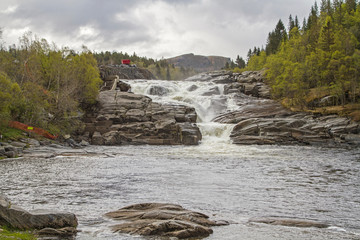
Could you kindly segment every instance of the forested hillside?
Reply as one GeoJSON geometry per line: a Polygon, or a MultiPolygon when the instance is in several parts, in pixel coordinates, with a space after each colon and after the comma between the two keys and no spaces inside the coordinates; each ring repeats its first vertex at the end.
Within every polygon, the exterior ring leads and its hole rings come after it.
{"type": "Polygon", "coordinates": [[[344,1],[338,0],[322,0],[319,7],[317,3],[311,8],[309,16],[300,23],[297,17],[293,18],[290,14],[287,30],[281,19],[277,24],[275,30],[269,33],[265,49],[256,48],[249,51],[246,70],[255,70],[266,69],[266,78],[272,89],[273,98],[281,99],[285,105],[301,109],[322,107],[324,111],[332,109],[328,106],[340,106],[349,108],[355,115],[359,115],[360,85],[360,4],[355,0],[348,0],[344,1]],[[328,100],[321,105],[317,103],[326,95],[328,100]]]}
{"type": "Polygon", "coordinates": [[[85,105],[94,103],[98,94],[100,84],[102,84],[97,67],[97,63],[91,52],[85,48],[80,54],[66,48],[62,49],[57,48],[54,44],[50,45],[45,39],[37,39],[26,33],[20,40],[19,46],[12,46],[6,49],[2,46],[0,52],[0,125],[6,125],[8,120],[15,120],[47,129],[54,133],[67,133],[79,127],[80,122],[78,118],[81,114],[85,105]]]}
{"type": "Polygon", "coordinates": [[[194,69],[190,68],[182,67],[178,67],[173,64],[169,63],[166,59],[156,60],[149,58],[145,57],[141,57],[134,53],[131,55],[127,53],[119,52],[111,52],[107,51],[105,52],[98,52],[100,53],[95,52],[94,56],[100,65],[117,65],[121,64],[121,59],[130,59],[132,63],[137,65],[138,67],[147,69],[148,70],[155,75],[157,79],[175,80],[179,80],[184,79],[197,73],[194,69]]]}

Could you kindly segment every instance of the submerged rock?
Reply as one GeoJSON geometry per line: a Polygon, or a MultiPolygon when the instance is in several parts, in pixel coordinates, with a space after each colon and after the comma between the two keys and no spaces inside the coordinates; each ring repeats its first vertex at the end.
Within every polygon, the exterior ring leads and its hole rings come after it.
{"type": "MultiPolygon", "coordinates": [[[[13,204],[5,197],[0,195],[0,225],[10,226],[10,227],[23,230],[46,229],[46,228],[59,229],[66,228],[70,232],[74,234],[76,233],[76,228],[78,224],[77,219],[75,215],[71,213],[64,213],[52,211],[44,210],[27,211],[23,209],[18,206],[13,204]]],[[[62,231],[60,230],[54,230],[57,231],[62,231]]]]}
{"type": "Polygon", "coordinates": [[[210,226],[215,226],[228,225],[229,223],[225,221],[215,222],[217,221],[211,221],[207,215],[185,209],[179,205],[156,203],[145,203],[143,204],[137,204],[122,208],[117,211],[107,213],[106,216],[117,220],[127,220],[127,222],[113,226],[112,229],[115,232],[134,234],[148,236],[154,236],[175,237],[180,239],[189,238],[203,238],[208,236],[213,232],[210,226]]]}
{"type": "Polygon", "coordinates": [[[256,223],[261,223],[274,225],[278,225],[292,227],[302,227],[307,228],[311,227],[320,228],[325,228],[329,227],[329,225],[325,223],[311,220],[292,218],[274,217],[256,217],[258,218],[253,218],[249,220],[249,222],[256,223]]]}

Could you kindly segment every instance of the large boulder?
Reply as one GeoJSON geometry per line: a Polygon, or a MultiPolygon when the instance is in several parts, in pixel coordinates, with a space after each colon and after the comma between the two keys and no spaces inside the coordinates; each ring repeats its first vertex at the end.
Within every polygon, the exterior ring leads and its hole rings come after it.
{"type": "Polygon", "coordinates": [[[71,227],[71,232],[76,233],[76,228],[78,224],[77,219],[75,215],[71,213],[65,213],[53,211],[43,210],[27,211],[16,205],[11,203],[6,197],[0,195],[0,225],[4,225],[23,230],[31,230],[38,229],[38,230],[46,228],[57,229],[68,228],[68,231],[71,227]]]}
{"type": "Polygon", "coordinates": [[[142,204],[137,204],[122,208],[116,211],[107,213],[106,216],[116,220],[126,220],[127,222],[116,225],[112,227],[113,232],[117,232],[149,236],[175,237],[180,239],[189,238],[203,238],[208,236],[213,232],[210,226],[215,226],[228,225],[228,222],[224,221],[211,221],[207,215],[185,209],[179,205],[156,203],[146,203],[142,204]]]}
{"type": "Polygon", "coordinates": [[[86,128],[84,130],[84,134],[89,135],[92,145],[126,145],[130,144],[135,145],[141,144],[160,145],[177,145],[181,144],[188,145],[197,145],[201,139],[201,134],[196,124],[197,115],[194,108],[182,105],[166,105],[152,102],[151,98],[142,95],[112,90],[100,92],[98,107],[85,115],[86,128]]]}

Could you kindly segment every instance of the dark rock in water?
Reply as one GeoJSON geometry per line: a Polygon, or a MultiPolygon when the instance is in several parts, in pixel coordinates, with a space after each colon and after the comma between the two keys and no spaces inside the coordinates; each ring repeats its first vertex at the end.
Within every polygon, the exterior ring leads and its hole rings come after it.
{"type": "Polygon", "coordinates": [[[170,91],[166,88],[161,86],[154,85],[156,86],[151,86],[148,92],[148,94],[152,95],[163,96],[168,94],[169,92],[170,91]]]}
{"type": "Polygon", "coordinates": [[[189,123],[188,122],[180,124],[181,134],[181,142],[185,145],[197,145],[199,141],[200,141],[202,137],[201,133],[199,129],[194,123],[189,123]]]}
{"type": "Polygon", "coordinates": [[[128,84],[122,81],[120,81],[117,83],[117,87],[120,91],[125,92],[129,92],[131,90],[131,86],[128,84]]]}
{"type": "Polygon", "coordinates": [[[320,222],[311,220],[292,218],[272,217],[259,217],[257,218],[253,218],[248,221],[250,222],[257,223],[261,223],[274,225],[278,225],[292,227],[302,227],[306,228],[310,227],[321,228],[325,228],[329,227],[329,225],[325,223],[320,222]]]}
{"type": "Polygon", "coordinates": [[[164,105],[157,103],[153,103],[150,98],[145,96],[136,94],[112,90],[110,91],[102,91],[99,95],[99,103],[98,108],[87,113],[84,120],[86,127],[84,130],[84,135],[89,135],[91,144],[98,145],[137,145],[141,144],[160,145],[180,145],[178,144],[193,145],[198,144],[201,139],[201,135],[196,123],[197,116],[194,108],[181,105],[164,105]]]}
{"type": "Polygon", "coordinates": [[[180,239],[189,238],[203,238],[208,236],[213,232],[210,226],[215,226],[228,225],[229,223],[225,221],[218,222],[209,220],[208,216],[198,212],[187,210],[178,205],[155,203],[146,203],[142,204],[137,204],[122,208],[117,211],[107,213],[106,216],[107,216],[116,220],[125,220],[129,221],[112,227],[114,232],[127,233],[148,236],[152,236],[175,237],[180,239]]]}
{"type": "Polygon", "coordinates": [[[75,215],[71,213],[66,213],[52,212],[45,210],[38,210],[29,212],[24,210],[18,206],[13,204],[5,197],[0,195],[0,225],[10,226],[17,229],[26,230],[39,229],[50,228],[59,229],[68,227],[73,229],[73,233],[78,224],[77,219],[75,215]]]}
{"type": "Polygon", "coordinates": [[[204,96],[220,95],[220,91],[219,87],[216,86],[210,89],[209,90],[209,91],[202,94],[204,96]]]}
{"type": "Polygon", "coordinates": [[[194,85],[190,86],[187,90],[190,92],[194,91],[198,89],[198,86],[194,85]]]}

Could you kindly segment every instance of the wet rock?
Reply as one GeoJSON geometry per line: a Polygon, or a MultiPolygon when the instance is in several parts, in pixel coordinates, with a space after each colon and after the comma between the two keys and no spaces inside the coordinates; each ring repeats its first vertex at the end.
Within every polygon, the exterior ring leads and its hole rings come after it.
{"type": "Polygon", "coordinates": [[[12,142],[11,145],[15,147],[22,148],[24,148],[28,145],[26,143],[18,142],[12,142]]]}
{"type": "Polygon", "coordinates": [[[181,123],[183,124],[178,124],[180,125],[181,137],[181,142],[185,145],[197,145],[202,138],[201,132],[200,131],[196,124],[192,123],[181,123]]]}
{"type": "Polygon", "coordinates": [[[91,145],[90,144],[90,143],[84,140],[81,140],[81,142],[79,144],[84,147],[87,146],[91,145]]]}
{"type": "Polygon", "coordinates": [[[209,90],[209,91],[202,94],[202,96],[209,96],[216,95],[220,95],[220,91],[219,87],[216,86],[210,89],[209,90]]]}
{"type": "Polygon", "coordinates": [[[198,89],[198,86],[194,85],[190,86],[187,90],[190,92],[192,92],[198,89]]]}
{"type": "Polygon", "coordinates": [[[161,86],[154,85],[156,86],[151,86],[149,90],[148,91],[149,94],[151,95],[164,96],[168,94],[169,92],[170,91],[166,88],[161,86]]]}
{"type": "Polygon", "coordinates": [[[29,212],[12,203],[5,197],[0,195],[0,225],[6,225],[15,228],[23,230],[39,229],[48,228],[54,228],[56,229],[60,228],[69,227],[75,228],[78,224],[77,219],[75,215],[71,213],[66,213],[52,212],[45,210],[37,210],[29,212]]]}
{"type": "Polygon", "coordinates": [[[118,89],[123,92],[129,92],[131,90],[131,86],[128,84],[122,81],[118,81],[117,86],[118,89]]]}
{"type": "Polygon", "coordinates": [[[242,84],[238,83],[231,83],[233,84],[228,84],[224,86],[224,94],[243,93],[245,93],[245,88],[242,84]]]}
{"type": "Polygon", "coordinates": [[[102,91],[99,95],[99,104],[98,108],[85,115],[87,119],[84,134],[88,135],[91,140],[91,144],[98,145],[137,145],[141,144],[162,145],[177,145],[181,144],[190,145],[197,144],[201,139],[201,135],[199,130],[195,123],[197,116],[194,108],[189,107],[182,105],[177,105],[153,103],[150,98],[145,96],[131,93],[116,91],[102,91]]]}
{"type": "Polygon", "coordinates": [[[27,143],[31,146],[35,146],[36,147],[40,146],[40,142],[39,141],[35,139],[29,138],[28,140],[27,138],[27,143]]]}
{"type": "Polygon", "coordinates": [[[5,152],[6,152],[4,147],[1,147],[0,145],[0,156],[5,156],[5,152]]]}
{"type": "Polygon", "coordinates": [[[125,207],[116,211],[108,213],[105,215],[116,220],[127,220],[127,222],[113,226],[112,228],[114,232],[118,232],[148,236],[152,236],[175,237],[180,239],[189,238],[203,238],[209,236],[212,232],[211,226],[215,226],[228,225],[229,223],[225,221],[218,222],[209,220],[208,216],[198,212],[187,210],[178,205],[155,203],[146,203],[142,204],[138,204],[125,207]]]}
{"type": "Polygon", "coordinates": [[[239,107],[237,111],[226,113],[215,118],[216,122],[236,124],[230,136],[234,144],[250,145],[253,144],[269,144],[292,145],[294,144],[324,146],[333,147],[346,145],[350,145],[354,146],[359,145],[360,134],[360,127],[358,123],[353,122],[349,119],[334,115],[324,116],[316,116],[304,113],[295,113],[286,109],[276,102],[271,100],[254,100],[239,107]]]}
{"type": "Polygon", "coordinates": [[[6,151],[4,155],[9,158],[15,158],[17,155],[15,151],[6,151]]]}
{"type": "Polygon", "coordinates": [[[249,220],[249,222],[256,223],[261,223],[274,225],[278,225],[292,227],[302,227],[307,228],[311,227],[320,228],[325,228],[329,227],[329,225],[325,223],[311,220],[292,218],[272,217],[260,217],[256,218],[253,218],[249,220]]]}
{"type": "Polygon", "coordinates": [[[71,236],[76,235],[78,231],[73,227],[66,227],[64,228],[57,229],[53,228],[44,228],[36,232],[37,235],[43,237],[57,237],[57,239],[60,238],[67,238],[71,236]]]}

